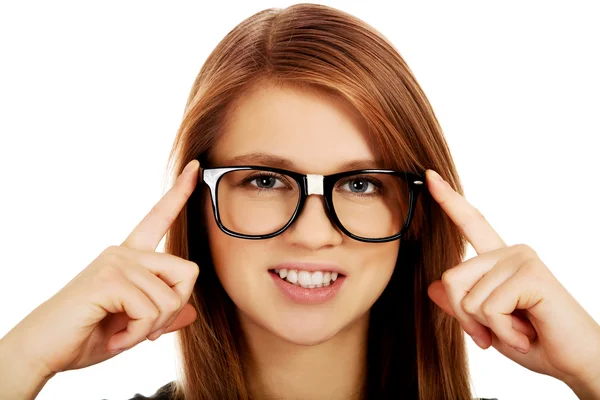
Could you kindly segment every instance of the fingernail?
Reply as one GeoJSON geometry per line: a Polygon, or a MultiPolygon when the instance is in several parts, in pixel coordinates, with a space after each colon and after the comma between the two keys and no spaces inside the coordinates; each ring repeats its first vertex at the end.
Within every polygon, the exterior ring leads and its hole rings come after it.
{"type": "Polygon", "coordinates": [[[118,349],[117,349],[110,351],[110,354],[115,355],[125,350],[125,348],[120,348],[118,349]]]}
{"type": "Polygon", "coordinates": [[[516,346],[516,350],[524,354],[527,354],[527,351],[524,349],[517,347],[516,346]]]}
{"type": "Polygon", "coordinates": [[[165,328],[162,328],[154,332],[146,337],[150,340],[155,340],[162,335],[162,334],[165,330],[165,328]]]}
{"type": "Polygon", "coordinates": [[[474,341],[480,348],[485,349],[485,343],[481,337],[475,335],[471,337],[474,341]]]}
{"type": "Polygon", "coordinates": [[[190,161],[186,167],[185,167],[183,172],[185,173],[191,171],[195,163],[195,160],[191,160],[193,161],[190,161]]]}
{"type": "Polygon", "coordinates": [[[430,170],[432,174],[433,179],[435,179],[437,181],[442,182],[443,180],[441,176],[435,171],[434,170],[430,170]]]}

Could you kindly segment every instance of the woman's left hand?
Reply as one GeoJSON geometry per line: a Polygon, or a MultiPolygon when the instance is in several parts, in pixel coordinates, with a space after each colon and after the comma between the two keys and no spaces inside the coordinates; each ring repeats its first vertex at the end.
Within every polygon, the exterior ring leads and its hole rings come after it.
{"type": "Polygon", "coordinates": [[[486,349],[491,345],[508,358],[533,371],[552,376],[569,384],[599,382],[600,378],[600,325],[593,319],[561,284],[541,260],[532,248],[524,244],[507,246],[478,210],[470,204],[444,180],[437,181],[432,170],[428,170],[426,179],[430,193],[454,222],[476,251],[478,255],[446,271],[439,280],[432,283],[428,290],[429,297],[447,313],[458,319],[461,326],[481,348],[486,349]]]}

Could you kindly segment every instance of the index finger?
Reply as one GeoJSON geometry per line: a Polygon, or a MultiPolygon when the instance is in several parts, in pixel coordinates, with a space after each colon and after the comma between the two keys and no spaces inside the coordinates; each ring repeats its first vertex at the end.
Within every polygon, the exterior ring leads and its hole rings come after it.
{"type": "Polygon", "coordinates": [[[434,199],[439,203],[442,208],[450,218],[458,227],[467,239],[472,245],[476,252],[480,254],[501,248],[506,247],[505,243],[499,235],[491,226],[482,214],[463,197],[458,193],[444,180],[440,176],[441,181],[435,178],[440,175],[432,170],[426,170],[426,177],[429,191],[434,199]]]}
{"type": "Polygon", "coordinates": [[[159,201],[134,229],[122,244],[122,246],[139,250],[154,251],[178,215],[192,193],[196,185],[199,162],[194,158],[186,167],[173,186],[159,201]]]}

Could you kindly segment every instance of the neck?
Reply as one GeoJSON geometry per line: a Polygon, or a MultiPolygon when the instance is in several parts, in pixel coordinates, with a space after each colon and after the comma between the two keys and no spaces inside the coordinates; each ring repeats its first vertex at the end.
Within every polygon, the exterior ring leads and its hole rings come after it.
{"type": "Polygon", "coordinates": [[[362,392],[366,376],[367,354],[367,341],[369,318],[367,314],[326,341],[315,345],[299,345],[285,340],[259,326],[248,321],[242,314],[238,313],[248,349],[245,361],[245,372],[252,400],[275,399],[281,400],[294,399],[349,399],[358,400],[362,398],[362,392]]]}

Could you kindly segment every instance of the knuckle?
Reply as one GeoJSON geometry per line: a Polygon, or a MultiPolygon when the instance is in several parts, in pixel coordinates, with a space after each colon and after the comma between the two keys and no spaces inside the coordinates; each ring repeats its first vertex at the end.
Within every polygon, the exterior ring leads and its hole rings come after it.
{"type": "Polygon", "coordinates": [[[109,246],[102,254],[102,258],[106,265],[116,266],[119,265],[122,259],[122,254],[120,246],[109,246]]]}
{"type": "Polygon", "coordinates": [[[514,249],[519,253],[529,258],[532,257],[537,257],[537,254],[533,248],[526,244],[521,243],[513,246],[514,249]]]}
{"type": "Polygon", "coordinates": [[[182,304],[181,300],[177,295],[173,295],[168,297],[168,301],[167,299],[163,304],[165,311],[169,312],[173,312],[179,310],[182,304]]]}
{"type": "Polygon", "coordinates": [[[119,251],[120,250],[120,246],[114,245],[109,245],[104,251],[104,253],[115,253],[119,251]]]}
{"type": "Polygon", "coordinates": [[[529,274],[532,273],[535,275],[539,272],[541,268],[545,267],[541,261],[536,251],[527,244],[517,244],[510,247],[519,255],[520,263],[520,270],[529,274]]]}
{"type": "Polygon", "coordinates": [[[536,259],[531,258],[527,258],[523,263],[521,268],[522,268],[524,272],[529,273],[533,273],[534,275],[538,268],[538,263],[536,259]]]}
{"type": "Polygon", "coordinates": [[[484,302],[480,307],[481,313],[486,319],[486,320],[490,320],[493,316],[494,314],[493,307],[494,309],[493,305],[488,302],[484,302]]]}
{"type": "Polygon", "coordinates": [[[452,286],[456,279],[456,273],[455,269],[447,269],[442,275],[441,279],[443,284],[447,287],[452,286]]]}
{"type": "Polygon", "coordinates": [[[467,296],[461,301],[461,306],[464,311],[468,314],[472,315],[476,313],[478,308],[476,303],[474,300],[467,296]]]}
{"type": "Polygon", "coordinates": [[[188,261],[189,271],[190,269],[190,275],[193,277],[197,277],[199,274],[199,266],[196,262],[190,261],[188,261]]]}
{"type": "Polygon", "coordinates": [[[158,319],[160,316],[160,311],[155,307],[148,308],[146,319],[147,317],[148,323],[149,325],[153,325],[158,319]]]}
{"type": "Polygon", "coordinates": [[[527,280],[535,287],[543,287],[548,282],[545,282],[545,276],[542,269],[539,267],[543,264],[534,259],[526,260],[521,268],[521,273],[523,273],[527,280]]]}
{"type": "Polygon", "coordinates": [[[113,289],[121,287],[124,278],[121,270],[112,264],[103,265],[93,274],[89,280],[89,286],[86,286],[91,293],[103,293],[108,287],[113,289]]]}
{"type": "Polygon", "coordinates": [[[100,271],[98,275],[100,281],[106,283],[110,284],[115,283],[123,279],[123,275],[121,270],[116,264],[110,263],[103,266],[100,271]]]}

